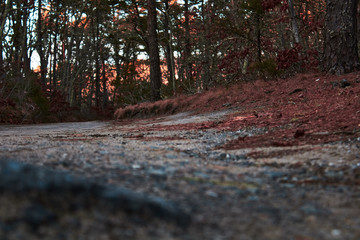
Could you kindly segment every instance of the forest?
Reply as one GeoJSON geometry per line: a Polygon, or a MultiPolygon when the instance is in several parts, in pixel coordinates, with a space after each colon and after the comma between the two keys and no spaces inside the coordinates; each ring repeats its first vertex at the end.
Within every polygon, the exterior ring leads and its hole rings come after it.
{"type": "Polygon", "coordinates": [[[0,123],[24,123],[65,121],[98,118],[112,118],[116,109],[139,103],[198,93],[220,86],[228,87],[240,82],[248,82],[258,79],[269,81],[280,78],[286,78],[295,74],[321,71],[338,74],[353,72],[359,67],[357,40],[357,1],[309,0],[141,0],[84,0],[1,0],[0,16],[0,123]]]}
{"type": "Polygon", "coordinates": [[[180,240],[281,239],[308,240],[360,239],[360,62],[359,57],[360,5],[358,0],[34,0],[0,0],[0,239],[33,239],[72,240],[87,239],[180,240]]]}

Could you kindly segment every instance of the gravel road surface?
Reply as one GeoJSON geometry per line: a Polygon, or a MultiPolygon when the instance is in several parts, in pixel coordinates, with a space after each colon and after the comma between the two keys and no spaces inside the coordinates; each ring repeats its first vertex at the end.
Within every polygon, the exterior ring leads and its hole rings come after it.
{"type": "Polygon", "coordinates": [[[212,129],[196,130],[176,130],[176,124],[198,123],[223,119],[229,112],[224,111],[208,114],[196,115],[185,113],[165,117],[117,122],[92,122],[25,125],[0,125],[0,239],[158,239],[292,239],[296,240],[323,239],[360,239],[360,138],[328,144],[287,147],[249,148],[227,151],[221,149],[225,143],[240,136],[261,134],[264,129],[250,129],[233,132],[212,129]],[[168,128],[174,125],[174,131],[168,128]]]}

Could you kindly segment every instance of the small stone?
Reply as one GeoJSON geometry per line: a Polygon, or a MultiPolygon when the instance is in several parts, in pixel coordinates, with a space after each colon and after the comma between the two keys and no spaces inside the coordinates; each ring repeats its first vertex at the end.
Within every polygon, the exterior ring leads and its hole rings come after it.
{"type": "Polygon", "coordinates": [[[219,156],[220,161],[221,160],[225,160],[227,155],[226,153],[221,153],[219,156]]]}
{"type": "Polygon", "coordinates": [[[342,179],[344,176],[344,172],[342,171],[326,171],[324,175],[328,178],[333,179],[342,179]]]}
{"type": "Polygon", "coordinates": [[[137,164],[133,164],[131,167],[134,169],[140,169],[141,167],[141,166],[137,164]]]}
{"type": "Polygon", "coordinates": [[[165,154],[165,157],[169,159],[177,159],[177,155],[171,154],[165,154]]]}
{"type": "Polygon", "coordinates": [[[150,176],[158,180],[165,180],[167,179],[167,175],[165,171],[160,169],[150,169],[148,172],[150,176]]]}
{"type": "Polygon", "coordinates": [[[253,196],[249,196],[247,199],[247,200],[252,201],[258,201],[259,199],[259,197],[254,195],[253,196]]]}
{"type": "Polygon", "coordinates": [[[351,85],[349,81],[346,79],[342,79],[341,82],[340,86],[343,88],[345,88],[351,85]]]}
{"type": "Polygon", "coordinates": [[[202,172],[194,172],[194,176],[205,179],[209,179],[211,177],[209,175],[202,172]]]}
{"type": "Polygon", "coordinates": [[[236,155],[235,157],[237,161],[246,160],[247,158],[248,157],[244,154],[239,154],[241,155],[236,155]]]}
{"type": "Polygon", "coordinates": [[[207,194],[205,195],[215,198],[219,197],[218,196],[218,194],[216,192],[209,190],[208,191],[207,190],[205,194],[207,194]]]}
{"type": "Polygon", "coordinates": [[[257,166],[256,165],[256,164],[252,162],[247,160],[244,160],[240,162],[240,166],[247,167],[257,166]]]}
{"type": "Polygon", "coordinates": [[[283,172],[269,171],[268,172],[264,172],[264,174],[275,180],[276,179],[281,178],[286,176],[286,173],[283,172]]]}
{"type": "Polygon", "coordinates": [[[219,158],[221,161],[230,160],[232,159],[232,155],[227,153],[221,153],[219,156],[219,158]]]}
{"type": "Polygon", "coordinates": [[[125,153],[123,152],[118,153],[114,154],[116,157],[125,157],[125,153]]]}
{"type": "Polygon", "coordinates": [[[233,104],[230,103],[226,103],[221,106],[223,107],[229,107],[233,104]]]}
{"type": "Polygon", "coordinates": [[[67,167],[71,166],[72,162],[71,164],[71,161],[67,160],[62,160],[64,161],[60,161],[60,164],[65,167],[67,167]]]}
{"type": "Polygon", "coordinates": [[[337,87],[338,86],[338,82],[334,81],[335,82],[331,82],[331,84],[333,87],[337,87]]]}
{"type": "Polygon", "coordinates": [[[331,232],[331,235],[334,237],[340,237],[341,235],[341,230],[337,229],[333,229],[331,232]]]}
{"type": "Polygon", "coordinates": [[[302,206],[301,205],[300,209],[302,212],[308,215],[318,215],[324,213],[324,210],[321,209],[313,205],[309,204],[306,204],[302,206]]]}

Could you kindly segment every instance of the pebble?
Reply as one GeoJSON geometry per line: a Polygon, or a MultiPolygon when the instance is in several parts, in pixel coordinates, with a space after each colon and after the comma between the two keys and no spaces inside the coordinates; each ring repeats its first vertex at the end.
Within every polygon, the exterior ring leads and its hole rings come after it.
{"type": "Polygon", "coordinates": [[[152,169],[148,170],[148,172],[149,175],[157,180],[165,180],[167,179],[167,175],[166,171],[159,169],[152,169]]]}
{"type": "Polygon", "coordinates": [[[218,193],[217,193],[213,191],[209,190],[205,192],[206,195],[211,197],[216,198],[218,197],[218,193]]]}
{"type": "Polygon", "coordinates": [[[133,164],[131,167],[134,169],[140,169],[141,167],[141,166],[137,164],[133,164]]]}
{"type": "Polygon", "coordinates": [[[259,197],[255,195],[251,195],[253,196],[249,196],[248,195],[247,200],[252,201],[258,201],[259,199],[259,197]]]}
{"type": "Polygon", "coordinates": [[[245,160],[247,161],[242,161],[238,163],[240,166],[247,167],[256,166],[256,164],[250,161],[245,160]]]}
{"type": "Polygon", "coordinates": [[[209,175],[199,171],[195,172],[192,174],[197,177],[205,179],[209,179],[211,177],[209,175]]]}
{"type": "Polygon", "coordinates": [[[243,154],[236,155],[227,153],[221,153],[218,155],[218,159],[222,161],[239,161],[246,160],[247,158],[247,156],[243,154]]]}
{"type": "Polygon", "coordinates": [[[342,171],[327,171],[324,173],[325,177],[336,180],[337,179],[342,179],[344,176],[344,172],[342,171]]]}
{"type": "Polygon", "coordinates": [[[345,88],[351,85],[349,81],[346,79],[342,79],[341,82],[341,87],[344,88],[345,88]]]}
{"type": "Polygon", "coordinates": [[[169,159],[176,159],[179,157],[177,155],[171,154],[165,154],[165,157],[169,159]]]}
{"type": "Polygon", "coordinates": [[[230,154],[225,153],[221,153],[219,156],[219,159],[222,160],[229,160],[230,158],[230,154]]]}
{"type": "Polygon", "coordinates": [[[265,174],[265,175],[273,179],[273,180],[284,177],[288,174],[287,173],[274,171],[268,171],[263,173],[265,174]]]}
{"type": "Polygon", "coordinates": [[[304,214],[311,215],[317,215],[324,214],[325,212],[325,210],[319,208],[311,204],[306,204],[302,206],[301,205],[300,209],[304,214]]]}
{"type": "Polygon", "coordinates": [[[331,232],[331,235],[334,237],[340,237],[341,235],[341,230],[337,229],[333,229],[331,232]]]}
{"type": "Polygon", "coordinates": [[[107,155],[109,152],[106,150],[101,150],[98,152],[102,155],[107,155]]]}

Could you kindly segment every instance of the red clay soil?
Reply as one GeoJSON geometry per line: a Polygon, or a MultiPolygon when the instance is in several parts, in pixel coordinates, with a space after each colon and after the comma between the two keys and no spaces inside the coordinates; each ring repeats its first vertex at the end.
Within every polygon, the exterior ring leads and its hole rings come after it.
{"type": "Polygon", "coordinates": [[[118,119],[129,116],[155,115],[183,111],[193,111],[197,113],[208,112],[232,108],[233,112],[225,121],[162,126],[155,126],[151,129],[146,128],[141,130],[176,130],[216,129],[220,131],[225,130],[235,131],[240,129],[255,128],[262,128],[266,130],[264,134],[256,136],[245,136],[227,143],[223,149],[234,149],[263,146],[287,146],[326,143],[360,137],[360,76],[358,72],[340,76],[317,74],[301,74],[288,79],[281,79],[270,81],[259,80],[254,82],[241,83],[230,88],[219,88],[189,97],[184,96],[154,103],[137,105],[118,110],[115,114],[118,119]]]}

